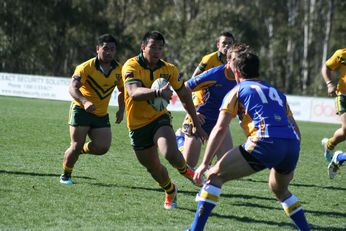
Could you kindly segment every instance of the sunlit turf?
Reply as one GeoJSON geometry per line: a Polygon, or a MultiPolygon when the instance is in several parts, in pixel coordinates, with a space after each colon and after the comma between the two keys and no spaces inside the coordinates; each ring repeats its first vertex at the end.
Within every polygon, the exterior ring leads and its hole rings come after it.
{"type": "MultiPolygon", "coordinates": [[[[188,227],[193,218],[196,205],[194,198],[198,189],[183,177],[163,159],[171,177],[177,184],[179,189],[177,209],[168,211],[163,208],[164,194],[146,170],[138,163],[131,148],[125,122],[119,125],[114,123],[116,107],[110,108],[113,135],[112,146],[108,154],[98,157],[87,155],[81,156],[75,168],[73,175],[76,184],[71,186],[61,185],[58,180],[62,170],[63,153],[69,144],[69,138],[67,121],[69,102],[53,101],[0,96],[0,230],[182,230],[188,227]]],[[[327,177],[327,163],[323,158],[320,141],[323,137],[331,135],[338,126],[330,124],[298,122],[302,133],[302,142],[300,160],[290,189],[300,200],[313,230],[346,230],[346,191],[344,171],[333,180],[327,177]]],[[[269,192],[267,185],[268,171],[266,170],[258,174],[225,184],[223,188],[220,204],[216,207],[206,226],[206,230],[295,230],[289,219],[284,213],[280,205],[269,192]]],[[[232,121],[231,130],[235,144],[239,144],[245,139],[236,121],[232,121]]],[[[179,126],[184,116],[184,112],[173,112],[174,129],[179,126]]],[[[340,144],[337,149],[346,149],[344,144],[340,144]]]]}

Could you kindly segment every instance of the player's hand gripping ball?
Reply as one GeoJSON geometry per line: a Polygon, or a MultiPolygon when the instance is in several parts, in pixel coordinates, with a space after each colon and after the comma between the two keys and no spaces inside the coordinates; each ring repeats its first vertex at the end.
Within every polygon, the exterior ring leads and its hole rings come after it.
{"type": "MultiPolygon", "coordinates": [[[[150,100],[149,101],[149,102],[156,111],[160,111],[164,110],[167,106],[169,102],[163,98],[161,97],[155,97],[154,99],[150,100]]],[[[163,78],[159,78],[154,81],[151,87],[151,89],[159,90],[168,84],[168,82],[167,80],[163,78]]]]}

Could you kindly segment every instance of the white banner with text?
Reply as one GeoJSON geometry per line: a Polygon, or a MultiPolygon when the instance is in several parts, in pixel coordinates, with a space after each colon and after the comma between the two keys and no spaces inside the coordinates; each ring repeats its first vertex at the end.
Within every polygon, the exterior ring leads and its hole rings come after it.
{"type": "MultiPolygon", "coordinates": [[[[68,86],[71,78],[59,77],[54,77],[33,75],[6,73],[0,73],[0,95],[33,98],[57,100],[70,101],[71,97],[68,92],[68,86]]],[[[334,98],[310,97],[292,96],[288,94],[287,98],[291,109],[296,120],[301,121],[321,122],[328,123],[339,123],[339,117],[336,115],[334,98]]],[[[175,111],[183,111],[184,109],[177,95],[174,93],[169,105],[168,106],[168,110],[175,111]]],[[[115,91],[112,96],[110,105],[117,106],[117,92],[115,91]]]]}

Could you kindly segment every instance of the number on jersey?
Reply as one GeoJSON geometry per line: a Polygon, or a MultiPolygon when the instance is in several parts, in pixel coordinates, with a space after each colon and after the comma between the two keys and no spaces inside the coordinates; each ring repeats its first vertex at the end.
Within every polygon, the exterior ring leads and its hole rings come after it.
{"type": "MultiPolygon", "coordinates": [[[[278,93],[276,89],[272,87],[270,87],[269,90],[269,97],[272,101],[276,101],[280,106],[283,106],[283,102],[278,93]]],[[[259,96],[263,104],[267,104],[268,102],[266,95],[264,93],[261,88],[257,85],[251,85],[251,88],[255,89],[259,96]]]]}

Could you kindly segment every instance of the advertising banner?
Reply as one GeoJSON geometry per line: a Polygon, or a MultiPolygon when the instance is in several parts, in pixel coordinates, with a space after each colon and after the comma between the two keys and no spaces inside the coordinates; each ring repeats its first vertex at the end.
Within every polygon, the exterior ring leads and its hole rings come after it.
{"type": "MultiPolygon", "coordinates": [[[[4,73],[0,73],[0,95],[11,96],[34,98],[69,101],[72,99],[68,92],[68,86],[71,80],[70,78],[44,76],[20,74],[4,73]]],[[[306,121],[330,123],[339,123],[339,118],[335,112],[334,98],[308,97],[294,96],[288,95],[287,98],[291,109],[294,116],[297,121],[306,121]]],[[[185,111],[175,91],[168,106],[168,110],[173,111],[185,111]]],[[[118,106],[117,97],[117,90],[115,90],[112,95],[110,105],[114,106],[118,106]]]]}

